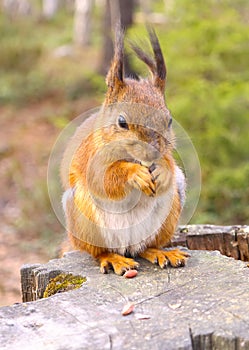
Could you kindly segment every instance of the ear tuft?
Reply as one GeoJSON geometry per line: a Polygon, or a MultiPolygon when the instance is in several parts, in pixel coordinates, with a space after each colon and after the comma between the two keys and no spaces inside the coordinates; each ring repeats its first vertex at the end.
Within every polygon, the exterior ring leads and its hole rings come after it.
{"type": "Polygon", "coordinates": [[[153,77],[153,85],[160,89],[163,94],[164,94],[166,82],[166,67],[161,49],[158,39],[154,30],[152,27],[147,26],[147,28],[150,40],[154,55],[154,57],[152,57],[147,53],[140,47],[132,43],[130,43],[131,47],[138,57],[140,59],[147,65],[152,73],[153,77]]]}
{"type": "Polygon", "coordinates": [[[107,86],[117,92],[120,87],[124,84],[124,31],[121,27],[121,26],[120,22],[118,22],[116,27],[115,36],[114,53],[114,57],[112,61],[111,66],[107,75],[106,80],[107,86]]]}
{"type": "Polygon", "coordinates": [[[166,76],[167,74],[166,67],[162,51],[156,34],[154,29],[151,27],[147,27],[148,32],[149,34],[151,45],[153,49],[155,62],[156,69],[156,73],[154,76],[154,85],[158,87],[162,92],[164,92],[166,83],[166,76]]]}

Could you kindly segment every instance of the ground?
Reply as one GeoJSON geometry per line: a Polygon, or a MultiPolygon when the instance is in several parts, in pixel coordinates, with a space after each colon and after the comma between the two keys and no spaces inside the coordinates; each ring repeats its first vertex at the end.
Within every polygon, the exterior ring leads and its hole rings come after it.
{"type": "Polygon", "coordinates": [[[49,203],[46,186],[47,166],[50,153],[53,145],[61,130],[61,125],[57,126],[57,120],[64,120],[58,117],[65,114],[65,109],[71,119],[93,106],[97,106],[97,101],[90,100],[84,101],[62,103],[53,99],[39,102],[25,107],[1,107],[0,112],[0,186],[1,190],[0,205],[0,306],[7,305],[21,301],[20,286],[20,277],[19,270],[22,265],[28,263],[43,263],[56,256],[59,245],[64,235],[64,229],[57,220],[49,203]]]}

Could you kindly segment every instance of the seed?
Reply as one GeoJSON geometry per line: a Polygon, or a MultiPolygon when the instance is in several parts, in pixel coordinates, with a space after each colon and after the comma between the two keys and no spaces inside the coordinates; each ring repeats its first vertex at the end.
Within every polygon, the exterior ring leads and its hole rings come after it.
{"type": "Polygon", "coordinates": [[[137,270],[133,269],[129,269],[131,270],[127,270],[124,274],[123,276],[126,278],[132,278],[136,276],[137,276],[138,273],[137,270]]]}
{"type": "Polygon", "coordinates": [[[134,307],[135,307],[133,303],[129,302],[128,303],[124,305],[122,312],[122,315],[125,316],[130,314],[134,311],[134,307]]]}

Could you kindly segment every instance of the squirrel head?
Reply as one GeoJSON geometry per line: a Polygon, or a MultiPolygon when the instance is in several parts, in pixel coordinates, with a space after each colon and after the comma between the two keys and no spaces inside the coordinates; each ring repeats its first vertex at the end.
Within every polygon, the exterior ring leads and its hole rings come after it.
{"type": "Polygon", "coordinates": [[[154,54],[152,58],[139,47],[133,45],[133,49],[141,60],[147,64],[152,74],[152,79],[145,79],[135,80],[124,76],[123,60],[124,52],[123,44],[124,34],[120,29],[116,34],[115,51],[112,63],[106,79],[108,88],[105,101],[100,109],[89,117],[78,129],[66,154],[63,169],[70,169],[70,185],[75,184],[77,178],[81,178],[85,174],[96,188],[103,178],[101,175],[115,163],[121,161],[116,179],[122,173],[122,169],[129,168],[131,163],[137,163],[148,168],[150,172],[162,163],[166,170],[174,168],[172,153],[174,145],[174,137],[171,125],[172,118],[166,106],[164,96],[166,77],[166,68],[158,39],[154,31],[150,28],[149,35],[154,54]],[[98,174],[97,179],[93,174],[98,174]]]}
{"type": "MultiPolygon", "coordinates": [[[[113,124],[108,130],[107,138],[118,141],[122,149],[127,149],[132,158],[142,159],[149,163],[170,151],[173,149],[174,138],[171,126],[172,120],[170,113],[166,106],[164,96],[166,81],[166,67],[158,39],[155,32],[152,28],[148,28],[149,36],[154,55],[152,58],[138,46],[131,44],[133,50],[138,57],[142,61],[148,66],[152,74],[152,79],[141,79],[137,80],[125,77],[124,72],[124,34],[119,25],[116,32],[114,56],[106,79],[107,87],[107,91],[106,98],[103,105],[104,110],[109,110],[108,115],[109,122],[113,124]]],[[[115,153],[119,147],[116,146],[110,153],[115,153]]]]}

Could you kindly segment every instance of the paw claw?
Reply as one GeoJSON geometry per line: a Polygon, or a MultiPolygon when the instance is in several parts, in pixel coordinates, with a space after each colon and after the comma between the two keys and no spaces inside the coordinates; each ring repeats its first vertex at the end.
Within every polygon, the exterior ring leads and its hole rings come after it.
{"type": "Polygon", "coordinates": [[[100,272],[103,274],[107,274],[108,272],[106,268],[104,267],[100,267],[100,272]]]}
{"type": "Polygon", "coordinates": [[[103,273],[108,273],[110,267],[112,267],[115,273],[119,275],[123,275],[127,270],[132,269],[136,269],[139,267],[139,263],[130,258],[127,258],[118,254],[110,253],[106,253],[108,254],[103,254],[98,257],[98,258],[100,262],[100,271],[103,273]]]}
{"type": "Polygon", "coordinates": [[[176,266],[179,267],[183,267],[185,264],[184,260],[182,260],[178,259],[176,262],[176,266]]]}
{"type": "Polygon", "coordinates": [[[181,251],[177,249],[173,250],[169,250],[167,251],[153,248],[149,248],[139,255],[141,256],[141,257],[153,263],[153,264],[158,263],[158,264],[161,268],[165,268],[169,263],[172,267],[181,267],[185,266],[186,262],[186,258],[189,257],[189,254],[181,251]]]}
{"type": "Polygon", "coordinates": [[[150,172],[148,168],[139,164],[135,164],[133,170],[133,171],[129,176],[128,183],[132,186],[140,190],[149,196],[154,196],[156,192],[156,186],[153,180],[152,174],[150,172]]]}
{"type": "Polygon", "coordinates": [[[168,169],[167,163],[166,163],[164,159],[161,159],[155,164],[152,165],[154,166],[150,168],[150,172],[152,177],[152,179],[155,184],[155,188],[157,193],[159,194],[165,191],[168,187],[170,183],[172,176],[171,172],[168,169]]]}

